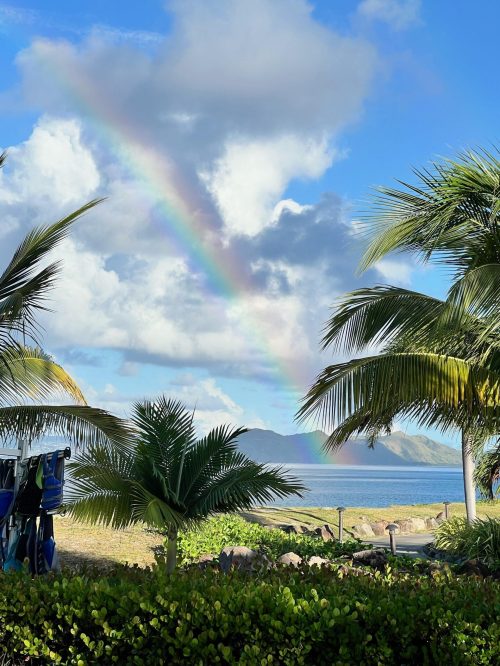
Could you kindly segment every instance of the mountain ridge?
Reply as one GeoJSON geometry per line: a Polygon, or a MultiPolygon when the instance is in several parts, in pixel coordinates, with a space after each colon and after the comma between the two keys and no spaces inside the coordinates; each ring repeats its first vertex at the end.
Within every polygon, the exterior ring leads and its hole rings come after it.
{"type": "Polygon", "coordinates": [[[395,431],[390,434],[379,437],[373,450],[368,447],[367,439],[361,437],[350,440],[339,450],[334,453],[324,453],[322,446],[328,435],[319,430],[308,433],[300,433],[289,435],[282,435],[274,431],[255,428],[240,436],[238,444],[241,451],[258,462],[286,463],[290,464],[325,463],[344,465],[370,465],[379,466],[383,465],[400,466],[461,466],[461,452],[451,447],[433,440],[424,435],[408,435],[400,431],[395,431]]]}

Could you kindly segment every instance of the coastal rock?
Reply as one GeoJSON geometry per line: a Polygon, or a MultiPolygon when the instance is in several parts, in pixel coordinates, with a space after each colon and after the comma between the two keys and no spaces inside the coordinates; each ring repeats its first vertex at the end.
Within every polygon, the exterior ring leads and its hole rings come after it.
{"type": "Polygon", "coordinates": [[[426,529],[430,529],[432,530],[437,528],[439,524],[436,518],[430,517],[425,519],[426,529]]]}
{"type": "Polygon", "coordinates": [[[314,533],[322,538],[324,542],[328,542],[334,540],[335,540],[335,538],[333,532],[328,524],[326,524],[320,527],[319,527],[314,530],[314,533]]]}
{"type": "Polygon", "coordinates": [[[375,536],[382,536],[386,534],[386,528],[389,523],[386,521],[381,520],[381,521],[374,522],[370,523],[370,526],[375,536]]]}
{"type": "Polygon", "coordinates": [[[327,566],[330,564],[330,560],[317,556],[313,556],[309,559],[308,564],[310,566],[315,566],[320,567],[327,566]]]}
{"type": "Polygon", "coordinates": [[[375,536],[374,532],[371,527],[369,523],[361,523],[352,527],[352,528],[356,536],[361,537],[371,537],[375,536]]]}
{"type": "Polygon", "coordinates": [[[298,567],[302,564],[303,560],[300,556],[293,552],[289,552],[280,556],[277,561],[277,564],[281,564],[281,565],[298,567]]]}
{"type": "Polygon", "coordinates": [[[271,563],[266,556],[256,551],[244,546],[228,546],[223,549],[219,556],[219,565],[222,571],[226,573],[233,567],[245,571],[252,571],[264,568],[269,568],[271,563]]]}
{"type": "Polygon", "coordinates": [[[383,548],[372,549],[353,553],[352,557],[353,563],[362,564],[370,566],[376,568],[383,568],[387,562],[387,554],[383,548]]]}

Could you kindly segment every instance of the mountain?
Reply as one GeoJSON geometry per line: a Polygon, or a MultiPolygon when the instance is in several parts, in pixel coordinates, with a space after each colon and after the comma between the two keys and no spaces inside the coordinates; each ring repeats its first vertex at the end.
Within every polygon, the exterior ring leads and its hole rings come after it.
{"type": "Polygon", "coordinates": [[[358,438],[348,441],[340,450],[333,454],[323,452],[322,445],[328,436],[321,431],[284,436],[270,430],[253,429],[239,437],[239,449],[253,459],[259,462],[292,463],[331,463],[345,465],[389,465],[393,466],[412,465],[428,465],[457,466],[461,465],[461,455],[458,450],[432,440],[422,435],[410,435],[397,431],[378,439],[374,449],[369,449],[365,438],[358,438]]]}

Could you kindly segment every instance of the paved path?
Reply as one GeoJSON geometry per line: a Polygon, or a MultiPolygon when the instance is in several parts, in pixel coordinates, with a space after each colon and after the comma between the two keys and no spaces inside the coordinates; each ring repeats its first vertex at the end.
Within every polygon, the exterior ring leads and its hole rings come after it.
{"type": "MultiPolygon", "coordinates": [[[[410,534],[396,535],[396,545],[397,553],[413,557],[421,557],[426,558],[423,548],[424,546],[433,540],[433,533],[416,533],[414,534],[410,534]]],[[[389,536],[380,536],[365,541],[377,547],[381,547],[390,548],[389,536]]]]}

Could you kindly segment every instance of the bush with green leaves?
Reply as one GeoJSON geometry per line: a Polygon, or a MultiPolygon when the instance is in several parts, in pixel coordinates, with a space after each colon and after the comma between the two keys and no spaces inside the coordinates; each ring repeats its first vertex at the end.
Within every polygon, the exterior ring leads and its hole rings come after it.
{"type": "Polygon", "coordinates": [[[446,664],[452,666],[492,665],[500,662],[500,585],[495,582],[463,577],[459,580],[444,572],[433,578],[392,572],[352,578],[330,570],[271,570],[262,577],[248,574],[193,570],[169,576],[163,567],[151,569],[119,568],[105,577],[94,571],[71,576],[47,576],[34,579],[22,572],[0,576],[0,660],[7,654],[13,663],[85,665],[220,664],[262,665],[269,664],[328,666],[426,664],[446,664]]]}
{"type": "Polygon", "coordinates": [[[212,518],[200,526],[192,530],[181,532],[179,536],[179,552],[181,564],[187,564],[197,560],[201,555],[208,554],[218,555],[223,548],[229,546],[245,546],[265,553],[273,561],[283,554],[292,551],[304,558],[308,558],[315,555],[327,558],[337,557],[343,554],[350,554],[367,547],[357,540],[350,540],[341,544],[335,541],[325,542],[320,538],[310,535],[288,534],[279,529],[270,529],[255,523],[251,523],[238,516],[225,515],[212,518]]]}
{"type": "Polygon", "coordinates": [[[463,518],[456,517],[442,523],[436,531],[434,543],[437,548],[444,550],[457,557],[464,558],[478,558],[494,570],[500,570],[500,520],[493,518],[477,519],[470,524],[463,518]]]}

